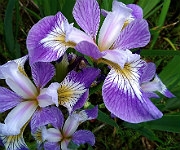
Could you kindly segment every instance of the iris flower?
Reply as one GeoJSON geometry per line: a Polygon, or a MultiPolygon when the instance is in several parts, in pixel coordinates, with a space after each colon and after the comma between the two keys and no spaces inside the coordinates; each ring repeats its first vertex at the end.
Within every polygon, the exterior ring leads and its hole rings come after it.
{"type": "Polygon", "coordinates": [[[54,75],[55,70],[53,66],[49,63],[36,63],[31,67],[32,75],[35,85],[31,81],[28,77],[24,70],[24,64],[28,57],[24,55],[24,57],[14,60],[8,62],[0,67],[0,78],[5,80],[10,89],[4,87],[0,87],[0,112],[4,112],[4,111],[12,109],[8,114],[4,121],[4,123],[0,123],[0,132],[2,140],[4,144],[7,149],[19,149],[23,147],[27,148],[23,138],[23,132],[26,126],[29,122],[34,113],[40,108],[44,108],[45,107],[54,104],[58,103],[53,101],[52,102],[51,93],[47,93],[47,88],[44,87],[54,75]]]}
{"type": "MultiPolygon", "coordinates": [[[[73,28],[67,36],[67,41],[72,41],[70,42],[77,43],[75,49],[80,52],[93,58],[95,62],[99,63],[103,63],[107,64],[111,68],[104,82],[102,89],[102,94],[105,105],[109,111],[118,117],[128,122],[137,123],[157,119],[162,117],[162,113],[158,109],[150,100],[145,91],[143,91],[141,83],[141,79],[144,74],[144,69],[147,69],[148,66],[146,62],[140,58],[140,55],[131,53],[130,49],[141,47],[147,45],[150,39],[150,35],[147,21],[142,18],[142,9],[136,5],[131,4],[127,6],[120,2],[114,1],[112,7],[112,12],[103,11],[105,18],[99,31],[98,40],[96,38],[98,31],[100,19],[100,11],[99,6],[96,0],[92,0],[88,1],[84,0],[77,0],[73,10],[73,15],[75,19],[78,24],[84,31],[73,28]],[[87,38],[81,39],[82,36],[87,38]]],[[[164,84],[159,84],[158,91],[161,87],[165,92],[167,90],[164,84]]]]}
{"type": "Polygon", "coordinates": [[[73,111],[73,113],[69,115],[67,119],[64,124],[64,118],[62,113],[58,108],[54,107],[51,111],[51,117],[57,118],[57,120],[53,122],[48,122],[52,124],[52,126],[50,127],[41,126],[32,133],[34,135],[35,139],[41,143],[43,142],[44,148],[45,150],[54,149],[58,150],[62,149],[63,150],[67,150],[70,142],[71,141],[75,144],[79,145],[82,144],[87,143],[93,146],[95,142],[95,138],[93,133],[88,130],[77,130],[79,125],[87,120],[95,119],[97,116],[98,111],[97,107],[93,108],[93,109],[77,111],[73,111]]]}
{"type": "Polygon", "coordinates": [[[8,114],[4,121],[4,123],[0,123],[0,133],[2,141],[7,149],[19,149],[23,147],[27,148],[23,138],[23,133],[26,126],[31,120],[31,129],[33,130],[41,124],[45,123],[49,119],[51,115],[46,111],[46,107],[53,105],[62,105],[68,108],[70,111],[74,109],[82,107],[88,95],[88,87],[93,81],[99,73],[99,69],[89,68],[85,69],[81,72],[77,72],[73,71],[69,73],[65,79],[60,83],[51,83],[50,87],[44,88],[44,87],[51,79],[54,75],[55,72],[53,64],[42,62],[35,63],[31,66],[32,76],[35,86],[30,80],[25,72],[24,68],[24,64],[27,59],[27,55],[19,59],[10,61],[0,67],[0,78],[5,80],[7,84],[11,90],[4,87],[0,87],[0,112],[12,109],[8,114]],[[90,78],[85,77],[86,72],[91,74],[90,78]],[[43,117],[39,118],[38,117],[41,112],[43,117]],[[80,98],[81,102],[77,102],[80,98]]]}
{"type": "Polygon", "coordinates": [[[131,53],[130,49],[132,49],[146,46],[150,40],[150,34],[147,21],[143,19],[142,9],[138,6],[134,4],[126,5],[120,2],[114,0],[112,6],[112,11],[101,10],[105,18],[100,29],[100,10],[98,2],[95,0],[77,0],[73,9],[73,15],[75,20],[82,30],[73,27],[73,24],[69,24],[67,20],[60,11],[54,16],[49,16],[44,18],[34,25],[29,32],[27,40],[27,45],[31,62],[33,63],[37,61],[52,61],[56,60],[63,55],[67,48],[71,47],[82,53],[82,54],[90,56],[94,62],[107,64],[111,69],[104,82],[102,89],[102,94],[105,105],[109,111],[118,117],[128,122],[137,123],[161,118],[163,114],[158,109],[150,100],[146,93],[143,90],[141,84],[141,77],[144,73],[144,69],[147,68],[147,63],[139,57],[140,55],[131,53]]]}

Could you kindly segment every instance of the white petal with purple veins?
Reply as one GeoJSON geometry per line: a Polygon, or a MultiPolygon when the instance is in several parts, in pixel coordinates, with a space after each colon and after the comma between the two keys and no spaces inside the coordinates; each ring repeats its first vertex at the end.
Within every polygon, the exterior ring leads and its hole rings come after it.
{"type": "Polygon", "coordinates": [[[5,124],[0,123],[0,134],[7,135],[15,135],[19,134],[21,129],[29,120],[31,118],[37,107],[37,103],[33,101],[24,101],[26,102],[22,102],[13,109],[10,111],[8,115],[4,121],[5,124]]]}
{"type": "Polygon", "coordinates": [[[18,64],[12,61],[4,65],[3,66],[1,69],[5,78],[6,78],[6,82],[11,89],[19,95],[26,99],[32,99],[36,97],[38,93],[36,88],[27,76],[22,72],[21,73],[18,67],[18,64]]]}
{"type": "Polygon", "coordinates": [[[103,85],[102,90],[103,94],[103,98],[105,105],[110,112],[114,114],[118,117],[128,122],[135,123],[136,123],[153,120],[162,117],[162,114],[142,92],[139,82],[141,73],[141,69],[143,69],[144,63],[140,60],[136,60],[136,61],[126,64],[122,70],[114,69],[112,68],[110,72],[106,78],[103,85]]]}

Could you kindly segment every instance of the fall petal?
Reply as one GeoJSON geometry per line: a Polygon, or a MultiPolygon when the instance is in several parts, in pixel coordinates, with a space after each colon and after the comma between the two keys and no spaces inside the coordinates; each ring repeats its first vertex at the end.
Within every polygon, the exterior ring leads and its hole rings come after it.
{"type": "Polygon", "coordinates": [[[140,61],[135,61],[137,62],[132,62],[129,66],[125,66],[125,70],[123,70],[119,71],[112,68],[105,80],[102,88],[102,92],[103,98],[105,105],[109,111],[121,119],[132,123],[138,123],[152,120],[157,119],[162,117],[162,114],[145,95],[142,91],[139,84],[140,75],[141,73],[140,68],[142,68],[144,64],[140,61]]]}
{"type": "Polygon", "coordinates": [[[59,12],[54,16],[49,16],[45,17],[42,19],[31,28],[28,34],[26,43],[29,54],[31,64],[39,61],[44,62],[49,62],[54,61],[58,59],[63,55],[67,48],[72,46],[71,44],[66,42],[65,40],[66,32],[70,27],[68,26],[71,26],[68,22],[67,20],[61,12],[59,12]]]}
{"type": "Polygon", "coordinates": [[[14,107],[19,104],[22,100],[22,98],[17,95],[17,94],[10,90],[6,88],[2,87],[0,87],[0,112],[3,112],[14,107]]]}
{"type": "Polygon", "coordinates": [[[73,134],[72,141],[76,144],[78,145],[87,143],[91,145],[92,147],[95,143],[95,138],[94,134],[90,131],[86,130],[79,130],[77,131],[73,134]]]}

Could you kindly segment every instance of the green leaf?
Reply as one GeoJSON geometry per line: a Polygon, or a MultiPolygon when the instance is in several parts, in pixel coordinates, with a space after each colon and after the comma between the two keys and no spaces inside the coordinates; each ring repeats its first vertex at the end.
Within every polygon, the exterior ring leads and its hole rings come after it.
{"type": "Polygon", "coordinates": [[[140,54],[142,56],[174,56],[179,55],[180,57],[180,51],[168,50],[142,50],[140,54]]]}
{"type": "Polygon", "coordinates": [[[154,13],[156,9],[157,12],[156,8],[160,1],[161,0],[139,0],[138,2],[138,6],[139,5],[142,7],[144,16],[146,19],[148,14],[149,16],[149,13],[153,13],[152,12],[154,13]]]}
{"type": "Polygon", "coordinates": [[[62,11],[62,12],[67,19],[68,19],[69,23],[70,23],[74,22],[74,18],[73,17],[72,12],[75,2],[75,0],[66,0],[63,6],[62,11]]]}
{"type": "Polygon", "coordinates": [[[176,114],[178,115],[165,115],[160,119],[157,120],[144,123],[144,125],[150,129],[153,129],[162,131],[166,131],[171,132],[180,133],[180,114],[176,114]]]}
{"type": "Polygon", "coordinates": [[[118,124],[111,118],[109,118],[111,117],[100,110],[98,110],[98,115],[97,119],[102,122],[103,122],[114,127],[117,127],[118,129],[118,124]]]}
{"type": "Polygon", "coordinates": [[[6,45],[8,49],[12,54],[13,52],[15,43],[14,45],[14,38],[12,25],[13,23],[12,24],[13,16],[13,10],[15,6],[16,0],[9,0],[5,13],[4,24],[4,32],[6,45]]]}
{"type": "Polygon", "coordinates": [[[162,71],[159,75],[159,76],[165,85],[171,90],[176,90],[174,89],[180,86],[180,70],[179,72],[180,64],[180,56],[175,56],[168,64],[168,65],[164,67],[162,71]]]}
{"type": "MultiPolygon", "coordinates": [[[[170,4],[171,0],[164,0],[163,5],[160,16],[159,15],[159,19],[156,25],[158,28],[159,29],[161,29],[161,28],[164,24],[167,14],[170,4]]],[[[151,45],[151,48],[152,50],[159,36],[159,32],[160,34],[159,30],[154,34],[153,33],[153,37],[151,45]]]]}

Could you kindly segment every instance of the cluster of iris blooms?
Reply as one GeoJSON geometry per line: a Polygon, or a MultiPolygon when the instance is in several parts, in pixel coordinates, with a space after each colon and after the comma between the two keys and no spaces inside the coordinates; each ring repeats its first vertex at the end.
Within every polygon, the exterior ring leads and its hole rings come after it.
{"type": "MultiPolygon", "coordinates": [[[[83,109],[89,94],[89,89],[101,74],[101,70],[97,68],[98,64],[105,64],[104,67],[108,67],[109,71],[103,82],[102,91],[102,98],[105,105],[112,115],[127,122],[134,123],[144,122],[161,118],[163,114],[151,101],[150,98],[158,98],[157,91],[169,98],[174,96],[161,81],[156,72],[156,67],[154,63],[145,61],[136,53],[132,53],[132,49],[143,47],[149,43],[150,39],[150,34],[147,21],[143,17],[143,12],[141,8],[134,4],[126,5],[120,2],[114,0],[112,6],[112,11],[100,10],[97,0],[77,0],[73,9],[73,16],[80,29],[73,26],[73,23],[69,23],[65,16],[60,12],[53,16],[48,16],[43,18],[32,27],[28,34],[26,44],[27,44],[28,54],[18,59],[9,61],[0,67],[0,78],[6,81],[9,88],[0,87],[0,112],[4,112],[10,110],[3,123],[0,123],[0,134],[1,142],[7,150],[17,150],[28,149],[23,137],[23,133],[28,124],[30,124],[31,132],[37,142],[38,149],[44,148],[45,150],[58,149],[66,150],[71,141],[77,145],[87,143],[94,146],[95,138],[93,133],[88,130],[78,130],[78,126],[85,121],[97,118],[98,112],[98,106],[90,109],[83,109]],[[84,55],[88,56],[95,65],[93,66],[87,64],[85,59],[83,59],[84,64],[79,70],[74,66],[67,74],[61,82],[51,80],[57,73],[57,69],[52,62],[63,63],[59,60],[64,60],[69,64],[68,58],[71,57],[71,62],[77,56],[66,52],[67,48],[72,48],[76,51],[84,55]],[[31,71],[31,78],[26,74],[24,66],[28,60],[31,71]],[[68,116],[64,122],[64,115],[59,106],[64,106],[67,110],[68,116]],[[100,13],[105,18],[100,29],[100,13]]],[[[63,70],[59,70],[58,74],[64,74],[63,70]]]]}

